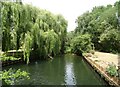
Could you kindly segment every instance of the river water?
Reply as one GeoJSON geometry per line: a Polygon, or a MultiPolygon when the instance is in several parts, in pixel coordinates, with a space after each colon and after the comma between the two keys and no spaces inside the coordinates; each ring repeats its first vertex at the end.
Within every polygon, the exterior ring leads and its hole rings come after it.
{"type": "Polygon", "coordinates": [[[107,85],[107,84],[86,62],[83,58],[75,55],[69,54],[65,54],[67,55],[57,56],[53,58],[55,59],[51,60],[39,60],[32,62],[29,64],[28,65],[24,64],[17,64],[8,66],[3,68],[4,69],[9,69],[10,67],[14,69],[20,69],[28,72],[29,74],[30,72],[30,80],[21,80],[18,82],[14,84],[19,85],[105,85],[103,86],[107,85]]]}

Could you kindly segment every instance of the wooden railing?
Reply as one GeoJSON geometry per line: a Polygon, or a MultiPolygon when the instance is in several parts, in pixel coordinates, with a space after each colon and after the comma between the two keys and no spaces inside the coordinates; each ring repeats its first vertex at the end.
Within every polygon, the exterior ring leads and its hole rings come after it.
{"type": "Polygon", "coordinates": [[[2,66],[6,66],[20,62],[23,62],[23,51],[21,50],[12,50],[2,53],[7,55],[5,56],[13,56],[17,58],[21,58],[21,59],[13,61],[9,60],[2,62],[2,66]]]}

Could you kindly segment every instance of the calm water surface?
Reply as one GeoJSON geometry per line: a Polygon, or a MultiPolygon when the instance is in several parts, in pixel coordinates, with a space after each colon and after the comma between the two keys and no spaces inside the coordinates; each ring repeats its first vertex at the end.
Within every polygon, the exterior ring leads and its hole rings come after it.
{"type": "Polygon", "coordinates": [[[26,71],[30,73],[30,80],[21,80],[17,83],[14,84],[21,85],[107,85],[107,83],[101,78],[100,77],[84,60],[84,59],[78,56],[69,54],[65,54],[67,55],[58,56],[53,58],[55,59],[47,61],[46,60],[42,61],[37,61],[33,62],[28,65],[24,64],[20,64],[8,66],[3,68],[4,69],[9,69],[11,66],[14,69],[19,69],[26,71]]]}

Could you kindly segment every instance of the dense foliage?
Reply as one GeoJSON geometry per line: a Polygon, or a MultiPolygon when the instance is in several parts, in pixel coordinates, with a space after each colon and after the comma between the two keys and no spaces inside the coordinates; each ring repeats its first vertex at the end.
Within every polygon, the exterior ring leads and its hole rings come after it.
{"type": "Polygon", "coordinates": [[[21,78],[21,80],[24,79],[25,80],[26,79],[30,79],[29,75],[30,74],[25,71],[21,71],[19,68],[17,71],[11,68],[7,71],[5,69],[4,71],[0,71],[0,80],[4,81],[7,85],[13,85],[19,81],[21,78]]]}
{"type": "Polygon", "coordinates": [[[14,50],[23,49],[24,51],[24,57],[26,61],[27,59],[27,63],[29,63],[29,59],[31,52],[35,55],[36,53],[38,58],[45,58],[49,55],[52,56],[56,55],[60,53],[64,53],[65,45],[64,47],[66,36],[67,30],[66,32],[67,26],[67,22],[63,17],[62,15],[55,15],[45,10],[39,9],[30,5],[24,5],[20,3],[10,2],[0,2],[1,5],[2,3],[1,15],[2,13],[2,21],[1,25],[3,38],[2,36],[2,51],[14,50]]]}
{"type": "Polygon", "coordinates": [[[89,34],[92,40],[91,40],[94,45],[96,50],[107,52],[117,53],[120,52],[120,29],[119,22],[118,22],[120,19],[120,10],[118,9],[120,6],[120,2],[117,2],[113,5],[102,6],[94,7],[91,12],[87,12],[77,18],[76,22],[77,24],[77,26],[74,32],[75,37],[82,34],[89,34]]]}
{"type": "Polygon", "coordinates": [[[80,35],[76,37],[73,39],[72,40],[71,47],[71,51],[76,54],[78,55],[82,55],[82,53],[84,53],[88,52],[92,49],[92,45],[91,40],[89,34],[83,34],[85,35],[80,35]]]}

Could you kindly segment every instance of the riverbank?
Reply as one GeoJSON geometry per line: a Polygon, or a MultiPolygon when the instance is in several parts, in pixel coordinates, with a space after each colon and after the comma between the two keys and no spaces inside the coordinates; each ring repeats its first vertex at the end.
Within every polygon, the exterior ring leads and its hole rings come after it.
{"type": "Polygon", "coordinates": [[[95,54],[93,54],[97,57],[96,58],[92,58],[91,56],[91,59],[95,61],[95,60],[99,60],[99,61],[95,63],[97,63],[103,67],[104,68],[106,68],[109,63],[114,63],[114,65],[115,63],[117,70],[119,65],[120,67],[119,62],[120,56],[116,54],[107,53],[99,52],[95,52],[95,54]]]}
{"type": "Polygon", "coordinates": [[[104,75],[104,78],[108,81],[110,85],[113,85],[117,87],[120,85],[119,83],[120,81],[119,82],[118,77],[111,77],[111,76],[107,74],[106,70],[107,66],[111,63],[114,63],[115,64],[117,69],[118,69],[119,65],[120,67],[119,62],[120,56],[116,54],[106,53],[100,52],[96,52],[93,54],[89,54],[85,56],[84,56],[87,61],[87,63],[88,61],[90,65],[96,70],[97,70],[97,72],[101,74],[103,77],[104,75]]]}

